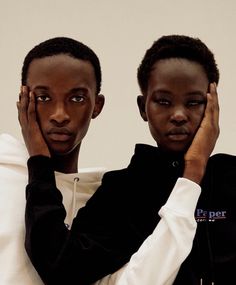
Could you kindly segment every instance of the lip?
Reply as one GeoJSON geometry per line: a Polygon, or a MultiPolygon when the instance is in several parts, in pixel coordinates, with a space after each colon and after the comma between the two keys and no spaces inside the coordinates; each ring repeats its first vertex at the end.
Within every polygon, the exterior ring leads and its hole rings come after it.
{"type": "Polygon", "coordinates": [[[177,141],[179,142],[184,141],[188,138],[188,134],[172,134],[168,135],[169,139],[171,139],[173,141],[177,141]]]}
{"type": "Polygon", "coordinates": [[[174,129],[176,130],[172,130],[167,133],[168,138],[173,141],[179,142],[184,141],[189,138],[189,132],[184,129],[174,129]]]}
{"type": "Polygon", "coordinates": [[[69,140],[71,138],[72,134],[68,129],[64,128],[54,128],[52,129],[47,133],[49,137],[52,141],[59,142],[65,142],[69,140]]]}

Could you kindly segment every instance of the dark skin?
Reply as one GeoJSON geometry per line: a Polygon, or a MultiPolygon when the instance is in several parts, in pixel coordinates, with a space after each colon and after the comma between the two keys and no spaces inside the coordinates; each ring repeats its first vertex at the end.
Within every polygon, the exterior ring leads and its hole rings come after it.
{"type": "Polygon", "coordinates": [[[170,152],[186,152],[185,157],[185,168],[184,177],[193,180],[199,184],[204,173],[208,158],[212,151],[219,134],[219,127],[218,123],[219,117],[219,109],[216,88],[216,84],[212,83],[209,88],[209,82],[206,74],[202,66],[195,62],[185,59],[180,59],[172,58],[170,59],[160,60],[155,63],[149,77],[148,87],[144,95],[138,97],[138,104],[141,116],[144,120],[148,122],[150,131],[158,146],[164,150],[170,152]]]}
{"type": "Polygon", "coordinates": [[[90,62],[76,59],[70,56],[63,54],[57,55],[33,60],[29,67],[27,79],[27,86],[22,86],[21,91],[21,99],[17,104],[19,116],[19,121],[22,127],[23,136],[30,156],[41,154],[47,156],[52,157],[56,171],[67,173],[75,173],[78,169],[78,160],[81,143],[88,130],[91,119],[96,118],[100,113],[104,104],[104,96],[96,94],[96,80],[93,67],[90,62]]]}
{"type": "MultiPolygon", "coordinates": [[[[34,88],[33,80],[28,80],[34,77],[29,73],[27,83],[32,91],[28,93],[28,89],[25,87],[22,88],[22,99],[17,103],[19,114],[19,119],[22,129],[22,131],[30,156],[40,154],[50,156],[54,159],[62,156],[64,160],[61,163],[66,163],[65,157],[70,157],[71,152],[72,159],[71,161],[75,163],[70,163],[71,169],[63,166],[62,172],[69,171],[65,173],[75,172],[76,164],[76,160],[78,160],[79,149],[82,139],[87,131],[90,120],[94,115],[94,106],[96,106],[96,99],[94,105],[86,104],[86,111],[82,112],[85,116],[85,120],[76,131],[79,133],[84,130],[79,138],[72,143],[65,133],[59,134],[55,131],[52,135],[48,135],[47,126],[60,127],[71,126],[69,117],[72,121],[77,120],[77,116],[68,116],[68,114],[74,114],[70,96],[64,95],[72,93],[70,91],[62,92],[64,88],[59,88],[54,91],[54,85],[60,86],[62,80],[54,81],[58,68],[56,68],[54,73],[49,73],[45,78],[51,77],[53,84],[50,84],[49,94],[37,94],[34,88]],[[51,105],[50,100],[56,102],[51,105]],[[73,152],[74,148],[76,151],[75,155],[73,152]],[[43,106],[39,108],[41,102],[43,106]],[[69,103],[69,109],[67,108],[69,103]]],[[[218,116],[219,112],[216,89],[213,83],[210,88],[211,92],[205,96],[207,99],[207,106],[204,105],[203,111],[201,114],[201,119],[196,129],[197,133],[193,137],[193,141],[185,156],[186,165],[185,166],[184,177],[196,182],[200,183],[209,156],[213,149],[219,133],[218,120],[218,116]]],[[[145,118],[145,114],[149,112],[146,106],[146,96],[138,99],[141,115],[145,118]]],[[[40,74],[36,73],[35,82],[39,82],[42,77],[40,74]]],[[[43,62],[36,62],[36,71],[38,70],[38,64],[43,62]]],[[[66,82],[70,82],[70,75],[66,82]]],[[[71,88],[65,88],[65,90],[71,90],[71,88]]],[[[151,120],[150,115],[147,120],[151,120]]]]}
{"type": "MultiPolygon", "coordinates": [[[[76,172],[78,167],[77,163],[81,142],[87,131],[91,118],[95,118],[101,111],[104,101],[103,96],[96,96],[95,89],[94,75],[92,69],[89,78],[94,78],[89,85],[93,91],[87,91],[91,102],[85,100],[87,106],[81,114],[85,114],[85,127],[83,124],[76,130],[80,134],[73,144],[63,137],[58,138],[56,135],[52,139],[47,133],[47,125],[60,127],[64,126],[65,122],[69,125],[68,121],[73,121],[77,118],[71,110],[75,107],[65,108],[67,100],[68,91],[74,88],[74,84],[66,89],[61,77],[57,76],[58,66],[58,61],[52,73],[48,71],[48,66],[44,64],[47,60],[42,59],[33,61],[27,80],[27,84],[31,92],[28,93],[28,87],[22,87],[21,94],[22,98],[17,104],[20,122],[24,139],[30,156],[41,154],[52,157],[55,163],[55,170],[66,173],[76,172]],[[44,111],[45,106],[51,102],[47,97],[40,97],[40,94],[35,94],[35,89],[38,84],[42,85],[41,79],[48,80],[48,75],[51,79],[50,84],[50,96],[55,96],[57,104],[53,104],[44,111]],[[68,111],[72,113],[71,120],[66,120],[68,111]],[[46,75],[38,73],[41,65],[46,75]],[[59,117],[55,121],[55,113],[59,117]],[[40,107],[39,104],[43,104],[43,108],[40,107]],[[58,112],[56,106],[60,107],[58,112]],[[61,83],[63,87],[61,90],[61,83]]],[[[209,157],[214,147],[219,134],[219,109],[216,88],[216,84],[210,84],[210,93],[207,92],[206,78],[204,74],[204,84],[203,96],[207,102],[206,108],[201,106],[201,111],[197,121],[194,126],[191,138],[184,146],[183,150],[187,147],[191,139],[193,139],[191,145],[185,155],[185,168],[183,177],[187,178],[199,184],[204,174],[206,165],[209,157]]],[[[156,128],[151,119],[151,114],[154,111],[149,111],[148,102],[151,102],[149,93],[152,94],[149,89],[152,86],[152,76],[156,76],[155,70],[149,81],[149,86],[146,94],[138,97],[138,103],[141,115],[143,119],[149,121],[149,124],[153,124],[153,129],[156,128]]],[[[66,81],[70,82],[70,75],[66,81]]],[[[43,81],[43,86],[48,84],[43,81]]],[[[63,55],[65,59],[69,56],[63,55]]]]}

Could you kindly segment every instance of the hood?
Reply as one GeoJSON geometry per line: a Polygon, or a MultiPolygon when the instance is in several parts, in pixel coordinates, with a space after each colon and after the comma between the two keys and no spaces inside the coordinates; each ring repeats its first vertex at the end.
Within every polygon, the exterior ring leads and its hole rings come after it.
{"type": "Polygon", "coordinates": [[[71,183],[77,178],[79,178],[80,182],[87,183],[95,183],[100,182],[103,175],[106,171],[106,168],[104,167],[89,167],[87,168],[80,168],[78,171],[78,173],[73,173],[67,174],[59,172],[55,172],[56,179],[60,179],[71,183]]]}
{"type": "Polygon", "coordinates": [[[100,185],[102,177],[105,171],[105,168],[82,168],[84,169],[79,169],[78,173],[65,174],[63,173],[55,172],[57,189],[59,189],[63,196],[63,203],[67,214],[65,220],[65,224],[70,228],[72,224],[73,220],[76,215],[78,210],[85,205],[88,200],[95,192],[100,185]]]}
{"type": "Polygon", "coordinates": [[[27,164],[28,154],[27,150],[23,142],[20,141],[15,138],[9,134],[3,133],[1,134],[0,135],[0,164],[9,164],[19,166],[26,167],[27,164]]]}

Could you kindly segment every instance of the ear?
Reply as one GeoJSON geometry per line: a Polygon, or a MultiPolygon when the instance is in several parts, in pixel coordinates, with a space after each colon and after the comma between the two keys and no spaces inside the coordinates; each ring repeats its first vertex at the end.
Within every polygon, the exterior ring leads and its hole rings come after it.
{"type": "Polygon", "coordinates": [[[105,102],[105,98],[102,94],[98,94],[97,96],[96,94],[95,104],[94,111],[93,109],[92,119],[96,118],[99,115],[103,108],[105,102]]]}
{"type": "Polygon", "coordinates": [[[139,95],[137,98],[137,102],[140,114],[144,121],[147,121],[146,111],[145,110],[146,101],[146,97],[142,95],[139,95]]]}

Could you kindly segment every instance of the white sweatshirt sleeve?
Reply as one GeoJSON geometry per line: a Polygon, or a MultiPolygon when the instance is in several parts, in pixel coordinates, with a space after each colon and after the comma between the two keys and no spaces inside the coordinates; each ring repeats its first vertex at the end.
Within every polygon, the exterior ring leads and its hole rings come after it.
{"type": "Polygon", "coordinates": [[[199,185],[185,178],[179,178],[177,181],[175,186],[165,205],[160,209],[159,214],[161,219],[153,232],[143,243],[137,252],[133,255],[128,263],[116,272],[103,278],[95,283],[95,285],[142,285],[146,284],[151,285],[171,285],[175,279],[175,278],[182,263],[190,253],[197,225],[194,218],[194,214],[197,202],[200,195],[201,189],[199,185]]]}

